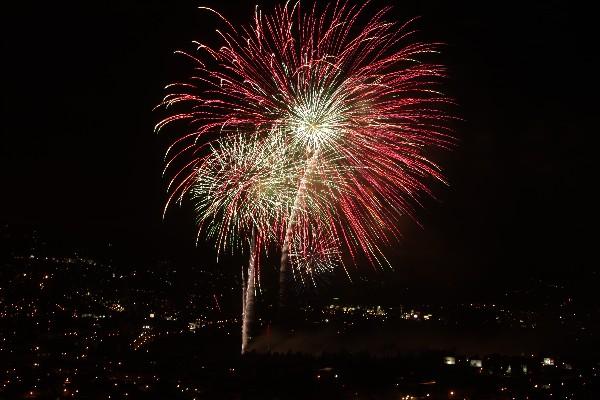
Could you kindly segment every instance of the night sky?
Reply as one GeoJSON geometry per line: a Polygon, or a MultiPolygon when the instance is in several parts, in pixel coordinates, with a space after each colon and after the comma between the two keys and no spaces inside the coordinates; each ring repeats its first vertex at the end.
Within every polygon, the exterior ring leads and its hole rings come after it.
{"type": "MultiPolygon", "coordinates": [[[[455,152],[440,159],[451,187],[434,186],[437,198],[419,212],[424,229],[407,220],[402,241],[389,257],[397,272],[390,275],[361,269],[376,281],[379,273],[390,285],[442,296],[458,292],[501,292],[505,287],[524,285],[536,278],[564,281],[593,272],[594,227],[591,219],[595,205],[592,142],[597,134],[597,97],[592,85],[598,73],[596,60],[597,44],[593,40],[592,12],[569,1],[515,2],[372,1],[375,6],[391,3],[399,22],[418,15],[419,37],[447,43],[439,60],[449,66],[448,93],[458,101],[457,113],[463,120],[454,126],[460,143],[455,152]]],[[[0,222],[30,226],[51,231],[57,240],[119,241],[137,251],[215,255],[209,244],[193,252],[195,236],[189,206],[172,212],[162,221],[166,182],[160,176],[161,157],[170,138],[155,136],[153,127],[161,115],[152,109],[162,99],[165,84],[188,75],[192,64],[172,51],[193,49],[192,39],[218,44],[214,30],[220,26],[213,16],[195,8],[200,4],[216,8],[237,24],[250,20],[255,1],[210,1],[123,0],[100,2],[13,2],[2,9],[2,116],[0,222]]],[[[256,1],[267,9],[273,2],[256,1]]]]}

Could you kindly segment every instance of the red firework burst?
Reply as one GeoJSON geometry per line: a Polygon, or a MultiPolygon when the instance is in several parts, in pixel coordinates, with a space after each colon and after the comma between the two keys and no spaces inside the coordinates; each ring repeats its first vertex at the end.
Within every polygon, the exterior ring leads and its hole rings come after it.
{"type": "Polygon", "coordinates": [[[443,66],[424,61],[437,52],[438,44],[414,41],[410,22],[402,25],[386,20],[390,7],[367,13],[368,1],[356,6],[342,0],[319,9],[315,3],[306,10],[300,1],[276,7],[271,14],[263,14],[257,7],[252,24],[237,28],[212,9],[227,25],[227,31],[218,32],[223,42],[218,49],[197,42],[197,53],[184,53],[193,60],[196,73],[188,82],[172,84],[162,104],[176,111],[157,124],[157,131],[178,121],[186,122],[184,131],[167,151],[166,171],[171,174],[168,203],[181,200],[194,187],[200,223],[225,242],[228,233],[241,237],[258,231],[263,243],[276,242],[281,248],[282,277],[286,273],[289,255],[313,254],[314,238],[296,238],[304,232],[321,232],[354,259],[362,252],[375,266],[385,259],[381,245],[398,236],[398,220],[404,215],[414,216],[414,208],[423,196],[432,195],[429,186],[432,180],[445,182],[439,168],[428,156],[431,148],[449,149],[453,140],[447,127],[450,116],[444,110],[451,101],[437,89],[445,73],[443,66]],[[267,150],[274,144],[285,149],[279,153],[267,150]],[[273,154],[286,158],[274,164],[273,154]],[[239,173],[242,163],[251,174],[239,173]],[[297,249],[303,243],[310,243],[311,248],[297,249]],[[269,170],[268,165],[276,165],[280,172],[269,170]]]}

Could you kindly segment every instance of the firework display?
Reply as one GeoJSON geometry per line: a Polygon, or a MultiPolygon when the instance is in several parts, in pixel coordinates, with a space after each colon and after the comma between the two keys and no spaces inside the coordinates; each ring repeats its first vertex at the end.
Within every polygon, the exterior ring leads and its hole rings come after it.
{"type": "Polygon", "coordinates": [[[243,136],[238,134],[220,139],[211,145],[211,151],[195,171],[195,180],[190,192],[200,227],[205,231],[207,236],[215,240],[219,251],[225,250],[239,249],[250,234],[255,228],[266,239],[275,239],[276,224],[284,221],[296,191],[296,179],[301,170],[302,166],[277,137],[270,137],[265,141],[254,135],[243,136]]]}
{"type": "MultiPolygon", "coordinates": [[[[294,276],[306,284],[315,284],[314,275],[328,272],[364,257],[376,267],[387,263],[382,249],[399,235],[398,222],[404,214],[415,219],[414,210],[424,196],[431,196],[430,185],[433,180],[445,182],[439,168],[428,156],[430,148],[448,149],[453,141],[447,123],[450,117],[444,110],[451,101],[437,90],[445,68],[427,61],[439,46],[413,40],[412,22],[402,25],[386,20],[390,8],[365,11],[370,2],[353,3],[340,1],[321,7],[298,1],[282,4],[266,15],[257,8],[252,23],[238,28],[211,9],[227,25],[217,49],[198,42],[195,54],[185,53],[193,61],[196,73],[187,82],[172,84],[162,104],[173,111],[155,127],[159,130],[168,125],[183,132],[167,151],[166,171],[171,177],[167,206],[190,195],[196,208],[201,233],[216,241],[218,250],[250,249],[252,270],[258,264],[259,254],[276,248],[280,256],[280,294],[283,302],[290,265],[294,276]]],[[[247,277],[259,276],[253,270],[247,277]]]]}

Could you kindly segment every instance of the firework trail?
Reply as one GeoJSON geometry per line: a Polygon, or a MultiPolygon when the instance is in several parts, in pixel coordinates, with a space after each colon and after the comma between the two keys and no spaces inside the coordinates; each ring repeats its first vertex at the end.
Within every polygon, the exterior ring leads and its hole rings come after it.
{"type": "MultiPolygon", "coordinates": [[[[173,111],[156,126],[157,131],[170,124],[185,131],[167,150],[165,172],[172,176],[167,204],[180,203],[189,192],[196,206],[200,231],[216,241],[218,250],[249,248],[252,260],[274,245],[280,248],[280,302],[284,304],[290,265],[294,270],[294,276],[307,278],[338,265],[345,267],[341,257],[342,249],[355,264],[361,254],[373,265],[384,266],[387,262],[381,249],[399,236],[398,223],[404,214],[415,219],[415,211],[424,196],[431,196],[430,182],[444,180],[439,167],[427,157],[432,148],[449,149],[454,141],[447,126],[451,117],[445,111],[450,100],[437,90],[445,74],[444,67],[427,61],[439,46],[414,40],[410,22],[402,25],[386,20],[390,7],[366,12],[369,1],[356,5],[341,0],[318,9],[316,2],[307,8],[299,1],[277,6],[271,14],[264,14],[257,8],[251,24],[237,28],[214,10],[210,10],[226,23],[226,31],[218,31],[222,46],[215,48],[197,42],[197,53],[183,53],[195,63],[196,75],[186,82],[172,84],[162,104],[173,111]]],[[[259,261],[248,268],[248,283],[244,290],[245,308],[249,284],[259,277],[259,261]]]]}
{"type": "Polygon", "coordinates": [[[254,318],[254,310],[256,283],[260,277],[260,252],[267,249],[265,244],[276,239],[276,222],[282,220],[285,212],[291,207],[287,204],[294,195],[293,183],[300,167],[287,152],[287,147],[280,144],[276,135],[271,136],[268,141],[262,140],[255,135],[233,135],[219,140],[212,144],[210,153],[196,169],[195,183],[190,192],[195,205],[199,225],[204,232],[217,243],[218,251],[245,248],[244,239],[251,235],[249,248],[250,256],[242,292],[242,354],[246,351],[249,341],[251,324],[254,318]]]}
{"type": "Polygon", "coordinates": [[[213,295],[213,300],[214,298],[216,308],[220,314],[222,312],[217,296],[214,292],[213,295]]]}
{"type": "Polygon", "coordinates": [[[246,278],[246,282],[243,282],[243,287],[242,294],[243,298],[242,311],[242,340],[241,351],[243,355],[248,348],[250,337],[250,330],[254,315],[255,292],[256,274],[256,267],[258,255],[256,251],[257,243],[257,234],[255,230],[252,235],[252,238],[250,246],[251,251],[248,269],[248,274],[246,278]]]}

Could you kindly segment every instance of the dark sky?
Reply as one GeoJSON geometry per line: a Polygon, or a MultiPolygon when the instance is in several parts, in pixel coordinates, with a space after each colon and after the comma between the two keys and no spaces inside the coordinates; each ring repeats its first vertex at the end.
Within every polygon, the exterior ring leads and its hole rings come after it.
{"type": "MultiPolygon", "coordinates": [[[[597,73],[591,11],[571,1],[501,1],[491,2],[393,1],[373,0],[374,5],[394,4],[393,15],[402,21],[418,15],[421,37],[447,43],[440,60],[450,67],[447,91],[461,104],[457,111],[464,121],[456,126],[460,147],[443,161],[451,186],[434,188],[439,199],[420,212],[424,230],[406,220],[405,237],[391,258],[398,271],[393,280],[399,285],[440,290],[495,290],[539,276],[560,279],[592,270],[592,211],[595,204],[592,141],[597,134],[597,95],[591,87],[597,73]]],[[[217,44],[214,29],[220,26],[213,16],[196,9],[197,4],[215,7],[237,24],[250,19],[255,2],[215,1],[121,0],[97,2],[11,2],[2,9],[2,114],[0,222],[52,228],[68,237],[119,238],[134,247],[176,251],[193,247],[194,233],[189,210],[175,211],[163,222],[160,214],[165,197],[159,167],[167,139],[155,136],[152,128],[160,116],[151,110],[161,100],[164,85],[187,74],[189,62],[172,54],[175,49],[191,49],[194,38],[217,44]]],[[[267,9],[273,2],[257,1],[267,9]]]]}

